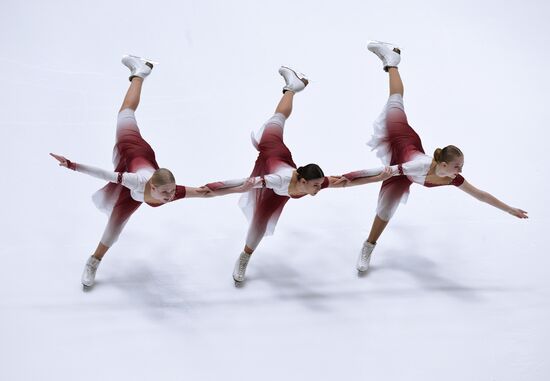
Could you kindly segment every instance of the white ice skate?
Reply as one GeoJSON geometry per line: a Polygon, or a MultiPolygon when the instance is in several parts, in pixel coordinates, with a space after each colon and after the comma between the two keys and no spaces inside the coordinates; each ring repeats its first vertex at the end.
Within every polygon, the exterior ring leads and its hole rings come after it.
{"type": "Polygon", "coordinates": [[[281,66],[278,71],[280,75],[285,79],[286,84],[283,88],[283,92],[287,91],[291,91],[295,93],[302,91],[308,84],[309,82],[305,75],[305,74],[296,71],[286,66],[281,66]]]}
{"type": "Polygon", "coordinates": [[[82,276],[81,281],[83,285],[87,287],[91,287],[94,285],[96,272],[98,267],[100,263],[100,260],[96,259],[96,258],[92,256],[90,257],[89,257],[86,263],[82,276]]]}
{"type": "Polygon", "coordinates": [[[240,255],[235,265],[233,273],[233,278],[235,282],[240,282],[244,281],[246,269],[251,256],[251,255],[243,251],[240,255]]]}
{"type": "Polygon", "coordinates": [[[364,272],[368,270],[372,253],[376,245],[371,243],[367,241],[365,241],[361,250],[360,254],[358,258],[356,267],[359,272],[364,272]]]}
{"type": "Polygon", "coordinates": [[[159,63],[148,59],[136,56],[130,55],[124,55],[121,61],[124,65],[130,69],[131,73],[129,78],[130,82],[134,77],[146,78],[150,74],[152,69],[154,65],[159,63]]]}
{"type": "Polygon", "coordinates": [[[383,69],[387,72],[389,68],[394,67],[398,67],[401,57],[401,50],[396,46],[392,44],[384,42],[378,41],[369,41],[367,46],[368,50],[372,52],[378,56],[382,60],[383,64],[383,69]]]}

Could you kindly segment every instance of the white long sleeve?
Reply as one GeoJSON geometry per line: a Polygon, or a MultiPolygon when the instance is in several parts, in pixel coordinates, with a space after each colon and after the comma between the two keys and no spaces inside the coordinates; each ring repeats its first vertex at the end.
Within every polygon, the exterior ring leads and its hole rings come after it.
{"type": "MultiPolygon", "coordinates": [[[[79,172],[84,173],[93,177],[114,183],[118,183],[118,179],[119,173],[117,172],[110,171],[95,167],[78,163],[74,163],[76,164],[75,170],[79,172]]],[[[140,178],[137,174],[133,173],[124,172],[122,175],[122,179],[121,184],[131,190],[138,190],[140,187],[140,178]]]]}
{"type": "MultiPolygon", "coordinates": [[[[254,177],[254,183],[252,188],[268,188],[273,190],[277,195],[288,196],[288,188],[292,178],[294,168],[288,167],[279,170],[275,173],[262,176],[254,177]]],[[[237,179],[228,180],[206,184],[206,186],[212,190],[215,190],[239,186],[248,180],[248,178],[243,178],[237,179]]]]}
{"type": "MultiPolygon", "coordinates": [[[[424,167],[414,162],[408,162],[401,165],[393,165],[389,167],[391,170],[393,176],[404,175],[413,175],[419,172],[419,170],[424,167]]],[[[368,177],[376,176],[380,174],[384,169],[384,167],[375,167],[377,168],[372,168],[355,171],[345,174],[344,176],[350,179],[354,179],[368,177]]]]}
{"type": "MultiPolygon", "coordinates": [[[[253,188],[260,188],[264,187],[272,189],[280,187],[283,183],[283,178],[276,174],[270,174],[262,177],[258,176],[253,178],[254,182],[253,188]]],[[[249,178],[241,178],[237,179],[226,180],[218,182],[212,183],[207,184],[206,186],[213,190],[229,188],[240,186],[244,184],[249,178]]]]}
{"type": "MultiPolygon", "coordinates": [[[[280,188],[284,185],[285,181],[285,180],[282,175],[274,174],[269,174],[264,176],[263,175],[263,179],[265,182],[265,187],[271,189],[276,189],[280,188]]],[[[255,179],[255,183],[254,188],[259,188],[263,187],[262,177],[257,177],[255,179]]],[[[288,183],[287,186],[288,188],[288,183]]]]}
{"type": "MultiPolygon", "coordinates": [[[[393,165],[389,167],[391,170],[393,176],[406,175],[415,179],[426,175],[431,165],[431,158],[426,155],[421,155],[410,161],[397,165],[393,165]]],[[[384,169],[384,167],[377,167],[375,168],[365,169],[344,174],[344,176],[350,180],[353,180],[358,178],[375,176],[381,173],[384,169]]]]}
{"type": "Polygon", "coordinates": [[[431,164],[431,158],[427,157],[419,157],[407,162],[403,163],[399,165],[395,165],[390,167],[392,169],[392,173],[399,175],[404,175],[414,177],[421,176],[425,176],[431,164]]]}
{"type": "Polygon", "coordinates": [[[290,167],[285,167],[280,169],[276,172],[271,174],[263,175],[263,182],[261,177],[257,177],[255,183],[255,188],[263,187],[265,181],[265,187],[273,190],[277,195],[284,196],[289,196],[288,188],[293,178],[294,168],[290,167]]]}
{"type": "Polygon", "coordinates": [[[378,175],[384,170],[384,167],[375,167],[377,168],[373,168],[355,171],[344,174],[344,176],[351,180],[359,178],[368,177],[370,177],[378,175]]]}

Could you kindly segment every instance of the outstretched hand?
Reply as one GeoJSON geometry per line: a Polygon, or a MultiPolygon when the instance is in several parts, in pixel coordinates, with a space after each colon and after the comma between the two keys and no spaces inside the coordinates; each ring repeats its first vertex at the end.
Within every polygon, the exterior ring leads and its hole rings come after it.
{"type": "Polygon", "coordinates": [[[514,216],[523,219],[527,219],[528,217],[528,212],[518,208],[511,208],[511,210],[509,210],[509,213],[514,216]]]}
{"type": "Polygon", "coordinates": [[[209,188],[206,186],[202,186],[198,188],[196,188],[196,190],[197,194],[201,197],[214,197],[215,195],[213,191],[209,188]]]}
{"type": "Polygon", "coordinates": [[[245,182],[241,185],[236,188],[239,192],[246,192],[253,188],[253,187],[255,184],[255,178],[253,177],[249,177],[251,178],[247,178],[245,182]]]}
{"type": "Polygon", "coordinates": [[[252,189],[255,184],[255,179],[252,177],[247,179],[240,185],[228,186],[222,182],[210,183],[201,187],[195,189],[199,197],[213,197],[235,193],[242,193],[252,189]]]}
{"type": "Polygon", "coordinates": [[[388,179],[393,176],[392,169],[389,167],[385,167],[383,171],[378,175],[376,176],[379,180],[380,181],[384,181],[387,179],[388,179]]]}
{"type": "Polygon", "coordinates": [[[67,159],[63,156],[50,153],[50,157],[51,156],[56,159],[59,163],[59,166],[64,166],[62,167],[70,168],[71,161],[67,159]]]}
{"type": "Polygon", "coordinates": [[[334,181],[333,185],[335,186],[339,186],[346,187],[351,181],[351,180],[344,176],[340,176],[336,181],[334,181]]]}

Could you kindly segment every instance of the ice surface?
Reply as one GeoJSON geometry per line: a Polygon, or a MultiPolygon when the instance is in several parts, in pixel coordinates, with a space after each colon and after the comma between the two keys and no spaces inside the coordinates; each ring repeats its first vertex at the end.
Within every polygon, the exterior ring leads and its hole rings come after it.
{"type": "Polygon", "coordinates": [[[550,378],[549,351],[550,290],[548,244],[548,120],[549,4],[541,1],[482,2],[396,1],[291,2],[208,1],[108,2],[3,2],[0,8],[0,136],[3,167],[2,196],[0,290],[0,380],[544,380],[550,378]],[[288,203],[275,235],[263,241],[250,263],[246,287],[236,289],[230,276],[247,228],[235,195],[209,200],[188,199],[159,209],[141,207],[101,265],[94,290],[84,293],[79,281],[83,265],[100,238],[106,220],[89,198],[103,183],[59,168],[47,154],[52,151],[91,165],[110,167],[116,113],[128,85],[126,68],[119,63],[122,53],[142,55],[161,61],[145,84],[137,119],[160,164],[174,170],[179,183],[193,186],[216,180],[243,177],[251,171],[255,154],[248,137],[274,110],[283,83],[276,71],[281,64],[293,65],[311,78],[310,86],[298,96],[284,135],[297,163],[318,162],[329,175],[380,165],[364,144],[387,95],[387,78],[377,58],[366,50],[367,39],[391,40],[402,48],[401,72],[406,85],[405,104],[411,125],[420,133],[427,152],[447,144],[457,144],[466,154],[464,177],[475,185],[514,205],[530,211],[530,220],[522,221],[481,203],[453,188],[424,189],[414,185],[407,205],[400,208],[375,250],[371,270],[365,278],[356,276],[355,258],[372,222],[378,185],[330,191],[288,203]]]}

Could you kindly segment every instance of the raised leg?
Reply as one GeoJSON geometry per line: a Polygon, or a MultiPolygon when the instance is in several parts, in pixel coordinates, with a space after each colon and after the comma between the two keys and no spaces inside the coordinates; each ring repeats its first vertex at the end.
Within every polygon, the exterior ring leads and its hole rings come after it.
{"type": "Polygon", "coordinates": [[[286,91],[281,98],[276,108],[275,113],[279,113],[283,114],[288,119],[292,112],[293,104],[294,92],[290,91],[286,91]]]}
{"type": "Polygon", "coordinates": [[[389,87],[390,95],[397,94],[403,95],[404,93],[404,88],[403,83],[401,79],[400,74],[397,67],[390,67],[392,68],[388,68],[389,78],[389,87]]]}
{"type": "Polygon", "coordinates": [[[134,111],[136,110],[139,104],[143,81],[144,79],[136,76],[131,79],[130,87],[129,87],[121,107],[119,111],[126,109],[130,109],[134,111]]]}

